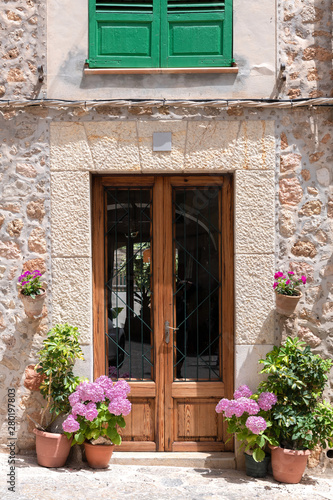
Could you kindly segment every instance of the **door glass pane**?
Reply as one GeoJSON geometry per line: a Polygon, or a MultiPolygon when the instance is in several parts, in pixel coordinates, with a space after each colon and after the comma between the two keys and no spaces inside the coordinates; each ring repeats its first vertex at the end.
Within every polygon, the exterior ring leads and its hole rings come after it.
{"type": "Polygon", "coordinates": [[[147,189],[107,189],[106,267],[107,271],[106,288],[106,300],[108,328],[106,332],[107,372],[111,378],[124,378],[134,380],[149,380],[153,378],[153,357],[152,312],[152,216],[151,190],[147,189]]]}
{"type": "Polygon", "coordinates": [[[180,380],[220,380],[221,369],[220,364],[221,341],[220,320],[221,285],[220,280],[220,187],[210,188],[173,188],[173,218],[174,284],[173,297],[174,325],[177,329],[174,334],[174,378],[180,380]]]}

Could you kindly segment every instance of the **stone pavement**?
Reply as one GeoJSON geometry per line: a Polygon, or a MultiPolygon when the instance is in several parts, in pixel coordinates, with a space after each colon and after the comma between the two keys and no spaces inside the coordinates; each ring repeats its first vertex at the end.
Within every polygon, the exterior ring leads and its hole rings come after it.
{"type": "Polygon", "coordinates": [[[68,468],[49,469],[38,466],[35,456],[17,456],[15,473],[16,477],[16,492],[8,491],[7,476],[9,472],[8,455],[0,452],[0,500],[58,500],[141,499],[175,500],[182,499],[201,500],[212,499],[243,500],[257,498],[264,500],[280,499],[287,500],[333,500],[333,476],[331,471],[321,475],[306,474],[299,485],[288,485],[275,482],[272,476],[262,479],[255,479],[246,476],[244,472],[228,469],[221,470],[155,466],[121,465],[112,465],[112,457],[108,470],[93,470],[86,465],[80,470],[68,468]]]}

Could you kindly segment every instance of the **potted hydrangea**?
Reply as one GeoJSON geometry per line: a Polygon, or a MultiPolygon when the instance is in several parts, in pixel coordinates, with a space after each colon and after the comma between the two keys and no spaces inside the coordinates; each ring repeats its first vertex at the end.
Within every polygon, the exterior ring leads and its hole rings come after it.
{"type": "Polygon", "coordinates": [[[43,275],[37,269],[33,271],[27,271],[20,276],[18,282],[19,291],[20,291],[19,295],[23,303],[24,309],[27,316],[34,319],[40,316],[42,312],[43,307],[46,294],[43,285],[39,278],[43,275]]]}
{"type": "Polygon", "coordinates": [[[63,429],[69,438],[74,433],[73,444],[84,444],[87,460],[89,465],[94,468],[107,468],[110,459],[115,445],[121,445],[121,437],[118,431],[118,427],[125,427],[125,421],[123,417],[128,415],[131,410],[131,404],[127,397],[130,391],[129,384],[124,380],[120,380],[114,383],[111,379],[106,376],[101,376],[93,382],[83,382],[77,386],[74,393],[69,396],[69,402],[71,406],[71,413],[67,418],[63,424],[63,429]]]}
{"type": "Polygon", "coordinates": [[[271,426],[270,413],[277,400],[275,394],[268,392],[257,393],[253,394],[247,385],[241,385],[234,393],[234,399],[229,400],[225,398],[221,399],[216,408],[216,413],[223,413],[228,425],[227,431],[231,434],[235,434],[238,441],[240,441],[245,448],[246,471],[247,475],[254,477],[265,477],[270,457],[265,453],[264,449],[267,443],[272,444],[276,444],[276,440],[269,435],[269,429],[271,426]]]}
{"type": "Polygon", "coordinates": [[[275,281],[273,285],[276,295],[276,309],[278,313],[288,316],[292,314],[297,306],[298,302],[302,296],[302,294],[298,287],[303,284],[304,286],[307,280],[306,276],[302,275],[300,279],[296,279],[294,272],[290,271],[285,274],[283,272],[279,272],[275,273],[274,277],[275,281]]]}

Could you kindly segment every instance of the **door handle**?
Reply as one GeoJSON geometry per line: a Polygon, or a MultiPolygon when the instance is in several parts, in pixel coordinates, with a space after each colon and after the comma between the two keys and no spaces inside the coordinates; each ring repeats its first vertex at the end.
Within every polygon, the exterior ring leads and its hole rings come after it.
{"type": "Polygon", "coordinates": [[[168,345],[170,341],[170,329],[173,330],[178,330],[178,328],[176,328],[170,327],[170,325],[169,321],[165,321],[165,341],[168,345]]]}

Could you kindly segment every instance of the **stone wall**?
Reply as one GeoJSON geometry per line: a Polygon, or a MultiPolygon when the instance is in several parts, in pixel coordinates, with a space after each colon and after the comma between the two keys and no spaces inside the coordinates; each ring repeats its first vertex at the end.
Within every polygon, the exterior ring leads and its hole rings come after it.
{"type": "Polygon", "coordinates": [[[45,82],[39,82],[37,66],[42,66],[46,73],[46,2],[42,0],[3,0],[0,12],[0,58],[1,62],[0,85],[0,98],[7,99],[37,98],[42,96],[45,82]]]}
{"type": "Polygon", "coordinates": [[[50,291],[50,233],[49,229],[50,189],[48,159],[48,151],[47,122],[43,116],[36,115],[32,107],[29,111],[17,112],[9,110],[0,115],[0,159],[1,163],[0,184],[0,349],[1,355],[0,384],[0,399],[3,403],[0,408],[0,420],[3,425],[6,413],[6,396],[8,387],[16,388],[17,394],[17,414],[20,425],[19,436],[24,435],[23,442],[33,443],[33,437],[27,432],[28,420],[19,421],[27,406],[32,414],[36,416],[37,405],[34,397],[23,386],[25,366],[35,363],[36,354],[47,331],[49,323],[48,314],[50,300],[45,306],[43,317],[36,322],[25,317],[21,301],[18,297],[16,284],[21,271],[39,269],[50,291]]]}
{"type": "Polygon", "coordinates": [[[332,68],[332,0],[279,0],[278,5],[278,24],[277,28],[278,38],[278,64],[284,63],[286,67],[286,73],[287,79],[285,84],[280,83],[280,97],[288,97],[292,99],[304,97],[333,97],[332,84],[333,75],[332,68]]]}

